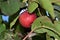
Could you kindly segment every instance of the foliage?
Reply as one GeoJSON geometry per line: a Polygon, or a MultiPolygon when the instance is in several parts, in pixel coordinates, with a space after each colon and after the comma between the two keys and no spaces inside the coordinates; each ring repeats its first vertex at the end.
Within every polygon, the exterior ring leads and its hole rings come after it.
{"type": "Polygon", "coordinates": [[[39,39],[44,40],[60,40],[60,0],[0,0],[0,40],[24,40],[25,36],[28,36],[26,38],[28,39],[26,40],[31,40],[29,39],[36,40],[41,40],[39,39]],[[35,21],[31,24],[31,28],[27,28],[29,29],[26,28],[23,28],[21,24],[19,22],[19,18],[18,20],[20,13],[21,15],[21,10],[26,11],[22,9],[26,9],[29,13],[35,12],[37,16],[36,20],[33,20],[35,21]],[[10,16],[9,17],[9,22],[6,22],[2,20],[2,15],[10,16]],[[57,17],[58,19],[59,20],[56,19],[57,17]],[[49,13],[46,13],[47,12],[49,13]]]}

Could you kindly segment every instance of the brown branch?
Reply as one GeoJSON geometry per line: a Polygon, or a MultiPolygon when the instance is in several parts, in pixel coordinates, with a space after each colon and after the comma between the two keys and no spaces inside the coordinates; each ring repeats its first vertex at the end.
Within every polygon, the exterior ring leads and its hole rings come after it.
{"type": "Polygon", "coordinates": [[[37,29],[35,28],[32,30],[30,30],[32,31],[27,34],[29,35],[25,35],[27,36],[23,38],[23,40],[27,40],[25,39],[31,34],[32,34],[33,31],[37,29]]]}

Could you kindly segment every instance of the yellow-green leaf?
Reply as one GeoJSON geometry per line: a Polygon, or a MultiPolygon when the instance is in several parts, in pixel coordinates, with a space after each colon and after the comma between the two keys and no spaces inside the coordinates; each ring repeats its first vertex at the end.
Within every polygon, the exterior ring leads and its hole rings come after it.
{"type": "Polygon", "coordinates": [[[52,3],[56,3],[54,4],[60,5],[60,0],[50,0],[51,2],[52,3]]]}
{"type": "Polygon", "coordinates": [[[55,21],[55,29],[59,31],[57,32],[60,32],[60,22],[59,21],[55,21]]]}
{"type": "Polygon", "coordinates": [[[12,28],[12,27],[16,22],[19,16],[17,16],[10,24],[10,28],[12,28]]]}
{"type": "Polygon", "coordinates": [[[0,33],[6,30],[6,28],[5,24],[0,24],[0,33]]]}
{"type": "Polygon", "coordinates": [[[23,2],[26,2],[28,0],[23,0],[23,2]]]}
{"type": "Polygon", "coordinates": [[[54,9],[50,1],[48,0],[39,0],[39,3],[41,6],[42,7],[47,11],[48,11],[52,18],[55,18],[54,9]]]}
{"type": "Polygon", "coordinates": [[[38,4],[36,2],[33,2],[29,3],[28,8],[28,10],[31,14],[38,6],[38,4]]]}
{"type": "Polygon", "coordinates": [[[59,2],[54,3],[60,6],[60,2],[59,2]]]}

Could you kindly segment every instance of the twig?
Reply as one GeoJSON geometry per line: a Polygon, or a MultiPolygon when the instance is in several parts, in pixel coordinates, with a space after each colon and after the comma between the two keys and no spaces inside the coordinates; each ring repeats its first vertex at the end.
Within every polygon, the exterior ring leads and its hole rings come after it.
{"type": "Polygon", "coordinates": [[[31,34],[32,34],[33,31],[37,29],[35,27],[31,32],[28,33],[28,35],[26,35],[26,37],[22,39],[24,40],[31,34]]]}
{"type": "Polygon", "coordinates": [[[19,37],[23,37],[24,36],[20,33],[17,33],[19,37]]]}

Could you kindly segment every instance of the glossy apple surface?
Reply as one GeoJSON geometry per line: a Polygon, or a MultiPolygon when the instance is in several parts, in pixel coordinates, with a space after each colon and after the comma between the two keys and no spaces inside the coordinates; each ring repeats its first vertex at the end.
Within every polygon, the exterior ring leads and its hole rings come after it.
{"type": "Polygon", "coordinates": [[[36,18],[36,14],[34,13],[29,14],[29,12],[27,11],[23,12],[19,17],[19,23],[25,28],[30,28],[31,25],[36,18]]]}

